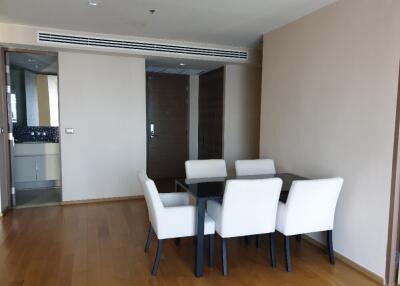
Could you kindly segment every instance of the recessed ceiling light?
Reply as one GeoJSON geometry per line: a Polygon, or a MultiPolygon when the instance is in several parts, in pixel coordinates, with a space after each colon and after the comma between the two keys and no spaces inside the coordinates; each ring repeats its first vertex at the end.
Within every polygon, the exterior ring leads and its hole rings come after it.
{"type": "Polygon", "coordinates": [[[98,6],[99,4],[99,2],[95,0],[88,0],[88,5],[93,6],[98,6]]]}
{"type": "Polygon", "coordinates": [[[185,63],[181,63],[178,65],[182,66],[185,66],[185,63]]]}

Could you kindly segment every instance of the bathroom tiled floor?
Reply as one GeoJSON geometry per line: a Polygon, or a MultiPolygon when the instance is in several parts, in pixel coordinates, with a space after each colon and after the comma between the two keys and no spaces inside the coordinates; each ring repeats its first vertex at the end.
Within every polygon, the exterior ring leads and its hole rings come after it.
{"type": "Polygon", "coordinates": [[[61,188],[48,188],[44,189],[19,190],[16,191],[16,198],[17,208],[21,208],[37,206],[45,206],[57,204],[60,202],[61,196],[61,188]]]}

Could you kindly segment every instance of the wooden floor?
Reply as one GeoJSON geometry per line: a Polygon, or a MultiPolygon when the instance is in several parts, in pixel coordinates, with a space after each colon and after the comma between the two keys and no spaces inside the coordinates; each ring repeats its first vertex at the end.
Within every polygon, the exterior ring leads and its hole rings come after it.
{"type": "Polygon", "coordinates": [[[292,241],[294,272],[285,273],[281,238],[278,242],[278,266],[275,270],[270,267],[266,245],[266,238],[263,237],[263,247],[257,250],[254,245],[246,249],[242,239],[230,239],[229,244],[229,276],[225,277],[221,275],[220,253],[220,242],[218,237],[216,243],[216,266],[212,269],[205,267],[205,276],[199,279],[194,277],[194,247],[192,239],[183,239],[180,246],[176,246],[173,241],[167,241],[157,277],[151,277],[150,272],[156,246],[154,240],[150,254],[146,255],[143,250],[148,224],[144,200],[133,200],[117,202],[84,204],[71,206],[57,206],[14,210],[0,219],[0,286],[33,285],[91,285],[95,286],[134,285],[169,285],[173,286],[246,285],[252,286],[265,285],[284,286],[317,285],[378,285],[338,260],[334,267],[329,264],[325,255],[321,250],[303,240],[300,244],[292,241]]]}

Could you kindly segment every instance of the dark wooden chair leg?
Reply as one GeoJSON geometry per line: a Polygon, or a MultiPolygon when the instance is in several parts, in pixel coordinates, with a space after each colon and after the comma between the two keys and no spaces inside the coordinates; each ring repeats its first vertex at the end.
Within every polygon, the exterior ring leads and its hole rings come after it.
{"type": "Polygon", "coordinates": [[[222,244],[221,248],[222,252],[222,265],[224,277],[228,275],[228,267],[227,250],[227,240],[226,238],[222,238],[222,244]]]}
{"type": "Polygon", "coordinates": [[[335,259],[333,247],[333,239],[332,234],[333,234],[332,230],[328,230],[327,233],[327,248],[329,259],[330,264],[335,264],[335,259]]]}
{"type": "Polygon", "coordinates": [[[292,270],[291,260],[290,249],[290,237],[288,236],[284,236],[284,246],[285,258],[286,268],[287,272],[291,272],[292,270]]]}
{"type": "Polygon", "coordinates": [[[261,235],[256,235],[256,248],[260,248],[261,246],[261,235]]]}
{"type": "Polygon", "coordinates": [[[160,262],[163,246],[163,240],[158,239],[158,243],[156,257],[153,265],[151,274],[155,276],[157,273],[160,262]]]}
{"type": "Polygon", "coordinates": [[[148,253],[150,248],[150,246],[153,236],[154,232],[151,224],[150,224],[148,232],[147,241],[146,239],[145,250],[144,248],[145,253],[148,253]]]}
{"type": "Polygon", "coordinates": [[[175,245],[178,246],[180,245],[180,238],[175,238],[175,245]]]}
{"type": "Polygon", "coordinates": [[[296,235],[296,240],[299,244],[302,240],[302,238],[301,234],[297,234],[299,235],[296,235]]]}
{"type": "Polygon", "coordinates": [[[269,246],[270,250],[271,266],[274,268],[276,268],[276,248],[275,237],[275,233],[269,233],[269,246]]]}
{"type": "Polygon", "coordinates": [[[210,235],[209,236],[209,267],[214,267],[214,235],[212,234],[210,235]]]}

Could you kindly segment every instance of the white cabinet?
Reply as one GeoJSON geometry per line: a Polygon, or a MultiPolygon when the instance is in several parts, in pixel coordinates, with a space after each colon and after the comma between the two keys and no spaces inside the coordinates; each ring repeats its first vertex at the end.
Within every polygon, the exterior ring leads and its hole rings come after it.
{"type": "Polygon", "coordinates": [[[44,155],[59,155],[60,153],[60,144],[58,143],[17,143],[14,147],[14,156],[25,156],[44,155]]]}
{"type": "Polygon", "coordinates": [[[45,181],[50,180],[61,180],[60,163],[60,159],[59,155],[44,155],[42,156],[19,156],[14,157],[15,171],[15,180],[17,183],[22,182],[45,181]]]}
{"type": "Polygon", "coordinates": [[[36,158],[37,170],[37,180],[39,181],[52,180],[60,180],[61,175],[60,174],[60,159],[59,155],[48,155],[44,156],[37,156],[36,158]]]}
{"type": "Polygon", "coordinates": [[[42,181],[56,181],[61,180],[61,166],[59,150],[59,143],[45,143],[27,144],[21,143],[23,144],[16,144],[14,152],[14,170],[16,183],[20,183],[42,181]]]}
{"type": "Polygon", "coordinates": [[[14,157],[15,181],[18,182],[27,182],[36,181],[36,157],[32,156],[27,156],[23,157],[14,157]]]}

